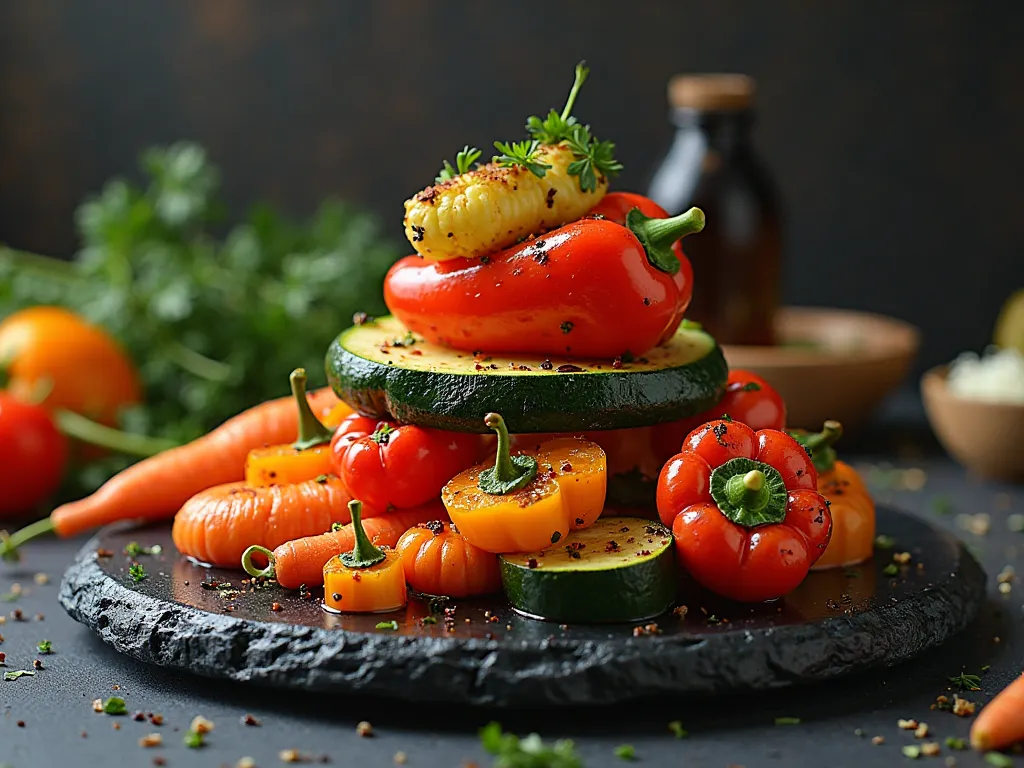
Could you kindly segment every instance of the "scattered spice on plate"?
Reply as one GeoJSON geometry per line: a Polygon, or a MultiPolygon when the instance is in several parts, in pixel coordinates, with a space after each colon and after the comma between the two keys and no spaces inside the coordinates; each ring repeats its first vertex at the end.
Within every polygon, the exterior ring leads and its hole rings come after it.
{"type": "Polygon", "coordinates": [[[247,713],[241,717],[240,721],[243,725],[250,726],[260,726],[262,725],[261,721],[251,714],[247,713]]]}
{"type": "Polygon", "coordinates": [[[915,729],[914,734],[915,738],[919,739],[923,739],[927,737],[929,733],[929,727],[927,723],[920,723],[918,727],[915,729]]]}
{"type": "Polygon", "coordinates": [[[239,759],[236,764],[236,768],[256,768],[256,764],[254,758],[246,756],[239,759]]]}
{"type": "Polygon", "coordinates": [[[356,727],[356,733],[361,737],[372,737],[374,734],[372,725],[367,721],[360,721],[356,727]]]}
{"type": "Polygon", "coordinates": [[[144,712],[140,710],[135,712],[132,717],[133,720],[137,722],[145,722],[146,716],[144,712]]]}
{"type": "Polygon", "coordinates": [[[976,704],[969,700],[954,696],[954,703],[951,711],[955,715],[963,717],[969,717],[975,714],[976,708],[976,704]]]}
{"type": "Polygon", "coordinates": [[[915,720],[911,719],[909,720],[905,719],[901,719],[897,721],[897,725],[900,729],[907,730],[916,730],[920,724],[915,720]]]}
{"type": "Polygon", "coordinates": [[[150,748],[162,745],[162,736],[157,733],[152,733],[144,736],[139,739],[139,746],[145,748],[150,748]]]}
{"type": "Polygon", "coordinates": [[[401,751],[399,751],[394,754],[393,761],[395,765],[405,765],[408,761],[406,753],[401,751]]]}
{"type": "Polygon", "coordinates": [[[92,701],[93,712],[100,713],[104,711],[102,699],[98,698],[92,701]]]}
{"type": "Polygon", "coordinates": [[[211,721],[201,716],[197,716],[191,721],[190,730],[200,734],[205,734],[213,731],[216,725],[211,721]]]}
{"type": "Polygon", "coordinates": [[[885,737],[879,735],[875,736],[871,739],[871,743],[876,746],[884,745],[885,741],[885,737]]]}
{"type": "Polygon", "coordinates": [[[898,564],[904,565],[909,563],[913,557],[910,552],[900,552],[893,554],[893,561],[898,564]]]}
{"type": "Polygon", "coordinates": [[[33,578],[35,583],[40,586],[46,586],[49,582],[49,577],[46,573],[40,572],[35,574],[33,578]]]}
{"type": "Polygon", "coordinates": [[[166,759],[161,756],[155,756],[152,761],[154,766],[162,766],[166,765],[166,759]]]}
{"type": "Polygon", "coordinates": [[[52,641],[44,639],[37,644],[37,649],[39,653],[44,654],[52,654],[52,641]]]}
{"type": "Polygon", "coordinates": [[[35,670],[39,670],[43,669],[43,664],[41,660],[36,658],[33,662],[33,669],[35,670]]]}
{"type": "Polygon", "coordinates": [[[930,757],[939,755],[941,751],[940,746],[937,742],[926,742],[921,745],[921,755],[930,757]]]}
{"type": "Polygon", "coordinates": [[[148,715],[150,723],[155,726],[159,726],[163,725],[164,719],[162,715],[158,713],[154,714],[152,713],[148,715]]]}

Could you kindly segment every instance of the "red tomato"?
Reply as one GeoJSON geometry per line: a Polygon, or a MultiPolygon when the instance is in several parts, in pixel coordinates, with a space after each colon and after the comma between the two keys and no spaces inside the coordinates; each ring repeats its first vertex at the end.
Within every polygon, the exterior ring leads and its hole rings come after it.
{"type": "Polygon", "coordinates": [[[416,507],[438,497],[443,486],[456,475],[474,464],[480,455],[480,435],[468,433],[459,433],[385,421],[354,415],[343,420],[331,441],[333,466],[352,496],[377,509],[416,507]]]}
{"type": "Polygon", "coordinates": [[[769,429],[782,431],[786,425],[786,407],[781,395],[762,378],[752,372],[741,370],[732,370],[729,374],[725,392],[721,401],[709,410],[690,418],[652,427],[652,445],[655,456],[662,463],[679,451],[684,437],[704,423],[726,417],[745,424],[755,430],[769,429]]]}
{"type": "Polygon", "coordinates": [[[57,429],[46,410],[39,406],[23,402],[6,393],[0,392],[0,489],[0,514],[5,516],[26,513],[44,501],[58,488],[67,458],[67,440],[57,429]]]}

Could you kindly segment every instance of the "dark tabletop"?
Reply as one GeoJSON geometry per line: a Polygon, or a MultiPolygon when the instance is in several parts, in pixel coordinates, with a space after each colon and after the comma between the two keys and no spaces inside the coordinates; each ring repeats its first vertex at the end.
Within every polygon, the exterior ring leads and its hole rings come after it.
{"type": "Polygon", "coordinates": [[[614,752],[618,745],[632,744],[638,764],[713,766],[853,766],[903,764],[902,746],[938,741],[942,752],[935,764],[954,756],[958,766],[984,766],[983,756],[946,747],[946,737],[966,737],[972,720],[929,708],[939,694],[953,695],[948,678],[963,671],[981,675],[981,691],[962,695],[981,704],[1022,671],[1019,647],[1024,640],[1023,584],[1012,580],[1008,594],[1001,594],[996,578],[1009,564],[1024,574],[1024,534],[1014,531],[1010,514],[1024,515],[1024,489],[977,481],[939,454],[927,440],[910,439],[897,427],[890,427],[881,439],[852,440],[852,446],[883,446],[889,465],[864,453],[846,458],[863,468],[878,498],[950,529],[967,542],[987,572],[989,599],[976,622],[946,645],[904,665],[821,686],[714,700],[660,701],[598,709],[517,712],[407,704],[350,697],[286,694],[164,671],[120,656],[66,616],[55,600],[61,573],[85,541],[41,541],[26,547],[22,564],[0,567],[0,592],[20,583],[21,595],[5,594],[6,621],[0,628],[8,670],[30,669],[36,657],[45,665],[35,676],[0,682],[0,763],[17,768],[47,768],[59,766],[150,766],[158,756],[169,766],[234,766],[246,756],[262,767],[284,765],[280,753],[288,749],[341,766],[392,766],[404,752],[408,766],[491,766],[491,759],[481,748],[476,729],[493,720],[522,735],[536,730],[546,739],[573,738],[588,767],[626,765],[614,752]],[[182,738],[197,714],[216,724],[200,750],[187,749],[182,738]],[[127,718],[93,713],[92,700],[122,695],[130,709],[127,718]],[[927,722],[930,734],[923,742],[896,725],[899,718],[927,722]],[[131,718],[136,710],[163,715],[161,726],[131,718]],[[667,723],[680,720],[690,735],[679,741],[669,733],[667,723]],[[142,748],[138,740],[150,733],[162,734],[162,747],[142,748]],[[45,638],[53,642],[53,655],[38,655],[35,645],[45,638]],[[355,730],[360,720],[372,723],[373,737],[361,737],[355,730]],[[248,712],[261,723],[247,726],[240,721],[248,712]],[[779,718],[799,718],[799,724],[776,725],[779,718]]]}

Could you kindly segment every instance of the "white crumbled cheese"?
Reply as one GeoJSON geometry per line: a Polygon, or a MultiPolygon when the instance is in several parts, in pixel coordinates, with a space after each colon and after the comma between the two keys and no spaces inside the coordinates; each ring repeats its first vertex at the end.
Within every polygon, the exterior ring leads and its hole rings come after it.
{"type": "Polygon", "coordinates": [[[974,353],[963,353],[951,364],[946,380],[949,391],[960,398],[995,402],[1024,404],[1024,355],[1014,349],[998,349],[991,347],[980,357],[974,353]]]}

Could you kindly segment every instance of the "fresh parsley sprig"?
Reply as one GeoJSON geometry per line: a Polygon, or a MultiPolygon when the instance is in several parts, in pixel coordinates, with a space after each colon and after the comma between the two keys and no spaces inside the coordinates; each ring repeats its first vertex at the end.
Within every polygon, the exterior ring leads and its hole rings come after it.
{"type": "Polygon", "coordinates": [[[435,179],[436,184],[453,179],[457,176],[468,172],[481,156],[482,152],[477,148],[466,145],[463,150],[456,154],[456,163],[454,167],[446,160],[443,161],[443,167],[435,179]]]}
{"type": "Polygon", "coordinates": [[[494,157],[492,161],[503,167],[519,165],[524,167],[538,177],[544,177],[551,165],[541,162],[537,157],[540,145],[538,140],[517,142],[494,142],[495,148],[503,154],[494,157]]]}
{"type": "Polygon", "coordinates": [[[480,730],[482,744],[485,750],[496,757],[494,764],[495,768],[571,768],[582,768],[583,762],[571,740],[559,740],[550,746],[544,743],[539,735],[533,733],[521,739],[513,733],[504,733],[499,723],[492,722],[480,730]]]}
{"type": "Polygon", "coordinates": [[[563,110],[559,113],[552,109],[546,118],[542,119],[538,116],[530,116],[527,121],[526,130],[533,138],[544,144],[556,144],[568,138],[573,128],[579,122],[571,114],[576,98],[590,71],[583,61],[575,67],[575,79],[563,110]]]}
{"type": "Polygon", "coordinates": [[[576,159],[568,166],[568,174],[578,176],[581,190],[585,192],[592,192],[596,190],[598,177],[612,178],[624,168],[614,157],[615,144],[610,141],[599,141],[591,135],[589,126],[575,125],[566,142],[576,159]]]}

